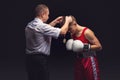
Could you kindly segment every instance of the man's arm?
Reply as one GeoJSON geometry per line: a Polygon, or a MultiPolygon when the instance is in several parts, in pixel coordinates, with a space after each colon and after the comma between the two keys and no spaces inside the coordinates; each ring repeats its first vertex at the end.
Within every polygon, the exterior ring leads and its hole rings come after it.
{"type": "Polygon", "coordinates": [[[70,21],[71,23],[72,21],[72,20],[71,16],[66,16],[65,18],[65,22],[61,28],[61,30],[60,34],[65,35],[67,33],[70,21]]]}
{"type": "Polygon", "coordinates": [[[61,23],[63,17],[61,16],[59,17],[58,17],[51,22],[50,21],[49,25],[54,26],[59,23],[61,23]]]}

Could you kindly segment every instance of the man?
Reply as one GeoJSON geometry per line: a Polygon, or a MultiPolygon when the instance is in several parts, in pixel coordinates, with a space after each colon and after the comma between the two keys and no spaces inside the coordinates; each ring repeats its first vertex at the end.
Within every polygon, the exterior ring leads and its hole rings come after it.
{"type": "Polygon", "coordinates": [[[67,41],[66,45],[67,49],[69,49],[70,51],[70,49],[75,52],[76,52],[76,58],[74,67],[75,71],[74,77],[75,75],[75,80],[100,80],[100,73],[99,69],[98,62],[96,54],[96,51],[100,51],[102,48],[101,44],[97,37],[95,35],[93,31],[87,27],[82,26],[78,24],[74,16],[72,16],[72,21],[69,25],[69,31],[71,34],[72,39],[67,41]],[[77,48],[78,47],[80,48],[77,48]],[[80,50],[77,50],[78,49],[80,50]],[[78,51],[75,51],[76,50],[78,51]]]}
{"type": "Polygon", "coordinates": [[[47,56],[51,55],[50,54],[50,49],[52,36],[54,38],[58,38],[60,34],[61,35],[65,35],[68,29],[68,25],[72,20],[73,19],[69,16],[66,16],[65,24],[60,28],[56,28],[52,26],[54,26],[58,23],[60,23],[62,19],[62,17],[59,17],[54,20],[49,24],[44,23],[48,20],[49,16],[49,8],[44,4],[41,4],[37,5],[35,9],[36,13],[36,15],[35,19],[28,23],[28,24],[25,29],[26,41],[26,61],[27,65],[28,79],[31,80],[49,80],[49,74],[47,68],[47,56]]]}

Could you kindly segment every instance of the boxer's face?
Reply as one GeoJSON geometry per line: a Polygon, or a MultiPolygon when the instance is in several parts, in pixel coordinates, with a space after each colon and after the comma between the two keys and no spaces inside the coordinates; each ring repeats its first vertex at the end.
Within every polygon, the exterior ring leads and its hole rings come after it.
{"type": "Polygon", "coordinates": [[[77,27],[76,24],[77,26],[76,22],[72,22],[69,26],[69,29],[70,33],[75,34],[76,32],[77,27]]]}

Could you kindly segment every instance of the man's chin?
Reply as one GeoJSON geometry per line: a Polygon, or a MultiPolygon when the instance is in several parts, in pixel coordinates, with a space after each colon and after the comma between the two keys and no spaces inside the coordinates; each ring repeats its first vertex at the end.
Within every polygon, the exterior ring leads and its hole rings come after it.
{"type": "Polygon", "coordinates": [[[46,20],[42,21],[45,23],[48,21],[46,20]]]}

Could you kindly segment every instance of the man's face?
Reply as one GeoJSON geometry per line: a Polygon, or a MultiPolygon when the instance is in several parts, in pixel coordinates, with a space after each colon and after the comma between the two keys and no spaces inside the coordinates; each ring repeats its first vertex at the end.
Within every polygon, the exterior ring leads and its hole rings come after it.
{"type": "Polygon", "coordinates": [[[46,9],[45,13],[43,15],[43,19],[44,21],[42,22],[46,22],[49,18],[49,9],[46,9]]]}

